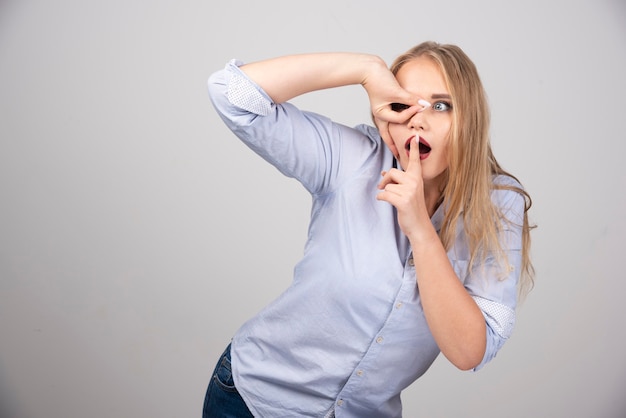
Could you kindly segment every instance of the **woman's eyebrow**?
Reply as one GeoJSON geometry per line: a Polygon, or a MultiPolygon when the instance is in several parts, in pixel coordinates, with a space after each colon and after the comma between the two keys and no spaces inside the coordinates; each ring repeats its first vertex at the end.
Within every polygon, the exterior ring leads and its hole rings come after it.
{"type": "Polygon", "coordinates": [[[451,99],[451,96],[448,94],[434,94],[430,96],[432,97],[430,98],[435,99],[451,99]]]}

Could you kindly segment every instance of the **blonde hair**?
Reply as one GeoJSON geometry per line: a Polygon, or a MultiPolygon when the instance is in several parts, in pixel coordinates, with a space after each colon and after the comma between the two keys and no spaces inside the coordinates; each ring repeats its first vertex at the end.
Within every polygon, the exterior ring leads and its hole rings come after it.
{"type": "Polygon", "coordinates": [[[414,47],[397,58],[390,68],[395,75],[404,64],[413,59],[425,56],[433,60],[440,68],[452,98],[453,120],[449,136],[447,177],[442,193],[443,203],[446,209],[440,235],[444,248],[449,249],[455,240],[457,222],[461,217],[469,243],[471,267],[477,260],[485,261],[490,253],[494,253],[504,269],[508,269],[508,262],[498,239],[498,235],[503,225],[504,217],[491,200],[492,189],[504,189],[513,190],[523,196],[525,203],[522,230],[522,270],[520,274],[519,294],[523,297],[532,289],[534,282],[534,270],[530,257],[530,230],[535,227],[529,225],[528,214],[532,201],[528,193],[521,187],[494,184],[493,177],[497,175],[509,176],[519,182],[515,177],[502,169],[492,152],[489,135],[490,115],[486,95],[476,68],[469,58],[458,46],[433,42],[425,42],[414,47]]]}

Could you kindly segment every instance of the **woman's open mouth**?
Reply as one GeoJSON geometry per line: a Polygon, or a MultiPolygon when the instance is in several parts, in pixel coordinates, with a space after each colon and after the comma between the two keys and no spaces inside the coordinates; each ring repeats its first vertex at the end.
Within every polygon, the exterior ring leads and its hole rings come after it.
{"type": "MultiPolygon", "coordinates": [[[[428,158],[427,157],[431,151],[431,147],[430,146],[426,140],[420,137],[418,137],[418,142],[420,158],[422,160],[426,158],[428,158]]],[[[405,144],[405,148],[407,153],[408,156],[410,151],[410,146],[411,140],[415,137],[412,137],[407,140],[405,144]]]]}

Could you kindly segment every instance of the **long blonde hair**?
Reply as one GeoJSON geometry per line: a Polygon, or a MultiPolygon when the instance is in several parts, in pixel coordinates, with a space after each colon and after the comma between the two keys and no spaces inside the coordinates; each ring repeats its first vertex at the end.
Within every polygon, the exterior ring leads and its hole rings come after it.
{"type": "Polygon", "coordinates": [[[449,249],[455,240],[457,221],[461,217],[469,243],[471,267],[478,260],[484,261],[490,252],[494,252],[504,268],[509,266],[498,239],[498,234],[502,227],[503,217],[491,199],[492,189],[511,189],[521,194],[525,202],[522,230],[522,270],[520,274],[520,296],[524,296],[532,289],[534,282],[534,270],[530,257],[530,230],[535,227],[529,225],[528,212],[532,204],[529,194],[521,187],[494,184],[493,177],[497,175],[509,176],[519,182],[516,178],[502,169],[492,152],[489,133],[490,115],[486,95],[476,68],[469,58],[458,46],[433,42],[423,42],[396,58],[390,69],[394,75],[407,62],[418,57],[427,56],[440,67],[452,98],[453,120],[449,136],[448,155],[449,163],[447,179],[442,192],[443,203],[446,209],[440,235],[444,248],[449,249]]]}

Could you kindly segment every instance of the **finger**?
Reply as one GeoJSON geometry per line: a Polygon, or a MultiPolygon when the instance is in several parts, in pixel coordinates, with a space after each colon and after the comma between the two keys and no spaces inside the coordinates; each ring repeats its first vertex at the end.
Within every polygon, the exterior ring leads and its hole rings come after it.
{"type": "Polygon", "coordinates": [[[396,183],[388,183],[383,189],[383,191],[388,193],[391,194],[397,195],[401,195],[402,191],[402,185],[400,185],[396,183]]]}
{"type": "Polygon", "coordinates": [[[385,189],[388,185],[393,184],[398,184],[402,183],[402,178],[404,174],[401,170],[395,169],[391,169],[386,172],[382,172],[382,178],[378,185],[378,189],[385,189]]]}
{"type": "Polygon", "coordinates": [[[417,137],[413,137],[415,138],[411,139],[409,151],[409,160],[407,164],[406,172],[415,175],[421,175],[421,163],[419,149],[419,145],[417,141],[417,137]]]}
{"type": "Polygon", "coordinates": [[[404,199],[403,196],[403,189],[401,185],[393,183],[387,185],[377,194],[376,199],[380,201],[384,201],[396,207],[398,207],[403,204],[404,199]]]}
{"type": "Polygon", "coordinates": [[[375,117],[380,120],[387,122],[396,123],[404,123],[412,117],[420,110],[421,110],[422,106],[418,105],[413,105],[399,112],[392,110],[390,104],[389,104],[376,110],[375,117]]]}
{"type": "Polygon", "coordinates": [[[385,201],[393,205],[394,205],[395,201],[398,197],[398,194],[393,192],[392,188],[390,187],[394,185],[388,185],[383,189],[376,195],[376,199],[380,201],[385,201]]]}

